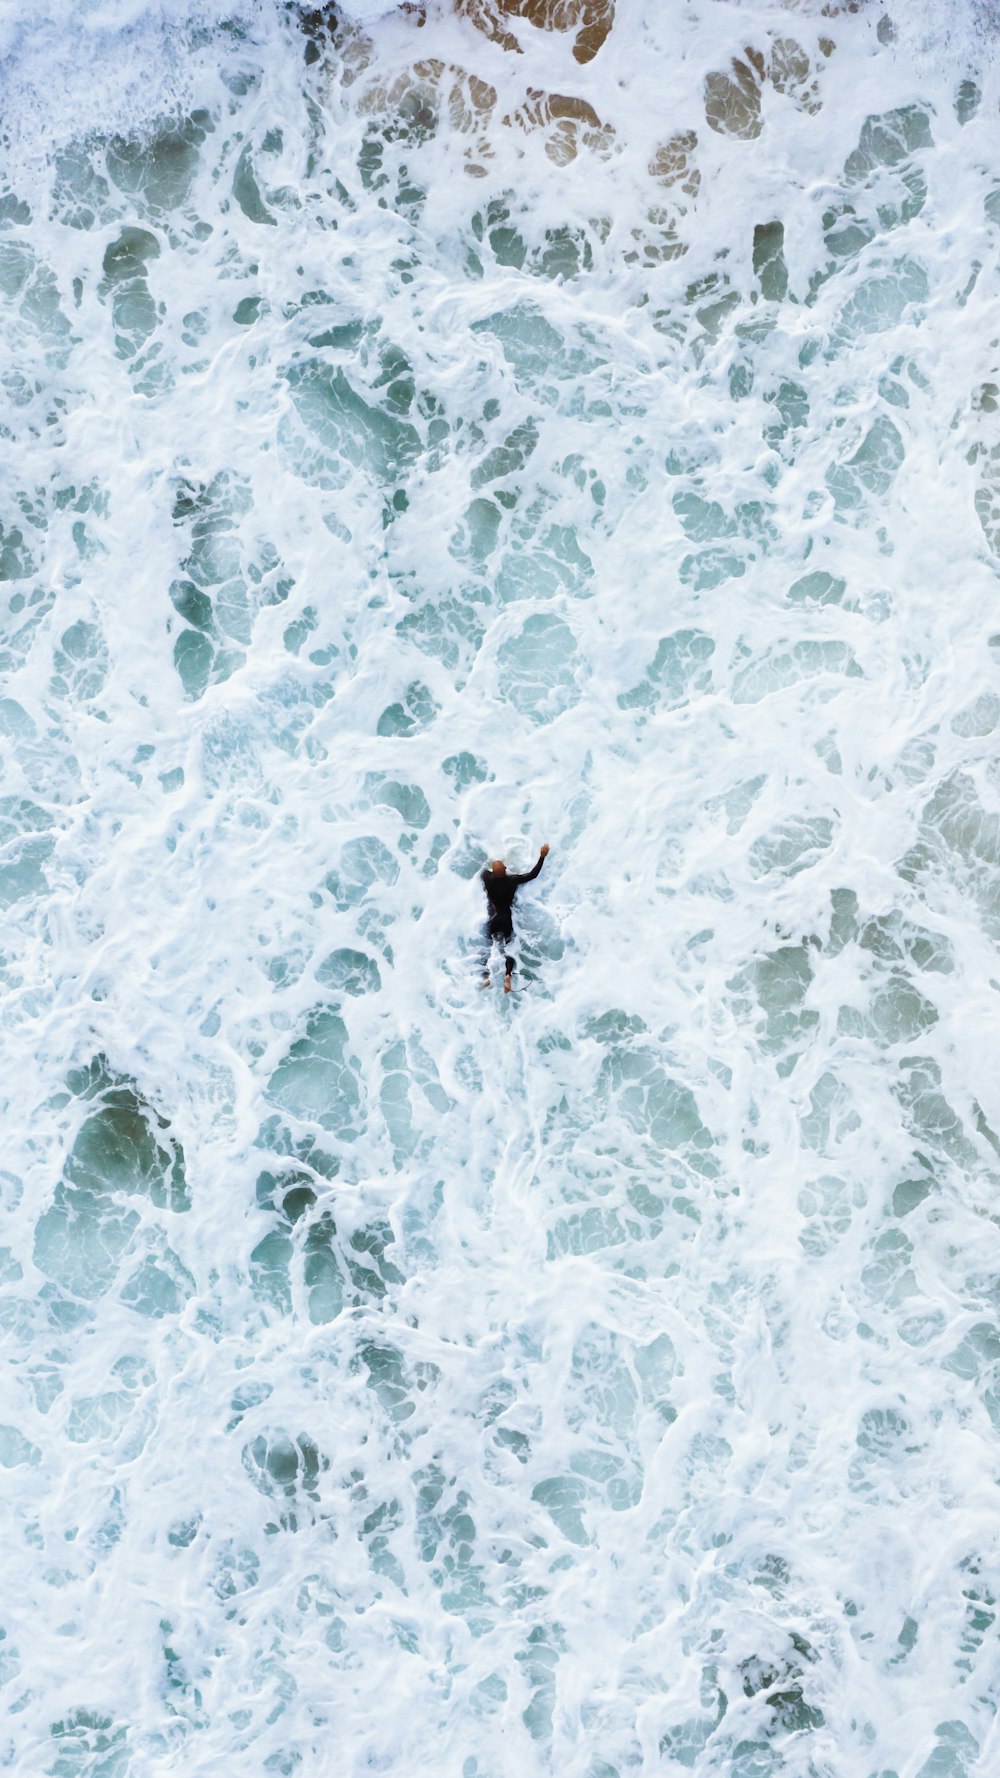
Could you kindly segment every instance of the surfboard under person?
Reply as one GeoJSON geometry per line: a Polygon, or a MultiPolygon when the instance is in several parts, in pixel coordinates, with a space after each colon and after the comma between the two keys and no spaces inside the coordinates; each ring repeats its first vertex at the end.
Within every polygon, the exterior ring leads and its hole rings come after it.
{"type": "MultiPolygon", "coordinates": [[[[486,930],[488,947],[484,962],[483,987],[490,986],[489,961],[490,948],[495,941],[505,945],[513,939],[512,908],[517,889],[538,876],[550,849],[547,843],[541,846],[538,859],[533,869],[525,873],[508,874],[504,860],[496,859],[480,876],[487,895],[489,909],[486,930]]],[[[504,993],[510,993],[516,961],[512,955],[505,954],[505,967],[504,993]]]]}

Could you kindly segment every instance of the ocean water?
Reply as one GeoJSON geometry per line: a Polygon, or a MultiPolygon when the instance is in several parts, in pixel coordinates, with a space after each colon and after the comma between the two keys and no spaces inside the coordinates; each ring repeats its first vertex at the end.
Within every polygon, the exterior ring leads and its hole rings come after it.
{"type": "Polygon", "coordinates": [[[335,20],[265,0],[11,0],[0,22],[0,404],[2,1239],[0,1770],[57,1778],[703,1774],[709,1778],[992,1778],[997,1771],[1000,1415],[1000,304],[1000,19],[983,3],[769,4],[759,0],[431,0],[424,10],[357,0],[335,20]],[[515,993],[481,989],[482,864],[497,853],[525,868],[549,841],[542,877],[521,893],[515,993]]]}

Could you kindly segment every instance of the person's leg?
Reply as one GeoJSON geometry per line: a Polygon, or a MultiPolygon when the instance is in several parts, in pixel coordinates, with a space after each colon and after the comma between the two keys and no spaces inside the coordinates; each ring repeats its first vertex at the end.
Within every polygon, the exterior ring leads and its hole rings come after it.
{"type": "Polygon", "coordinates": [[[490,985],[490,963],[493,953],[494,947],[499,946],[503,949],[511,936],[503,930],[502,923],[491,919],[485,924],[483,939],[484,946],[482,964],[482,986],[487,989],[490,985]]]}
{"type": "Polygon", "coordinates": [[[512,978],[513,972],[516,966],[516,959],[508,953],[505,957],[505,971],[504,992],[509,994],[512,990],[512,978]]]}

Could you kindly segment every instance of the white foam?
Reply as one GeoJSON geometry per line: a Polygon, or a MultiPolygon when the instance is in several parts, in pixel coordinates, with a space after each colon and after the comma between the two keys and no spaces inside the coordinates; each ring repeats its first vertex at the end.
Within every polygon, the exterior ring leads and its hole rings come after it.
{"type": "Polygon", "coordinates": [[[631,4],[588,64],[572,36],[513,21],[519,55],[443,7],[361,18],[309,63],[297,23],[279,6],[12,10],[4,24],[10,206],[3,211],[3,756],[5,1315],[16,1359],[0,1409],[0,1453],[12,1534],[2,1615],[3,1760],[24,1771],[275,1773],[345,1768],[493,1778],[501,1773],[986,1774],[994,1735],[997,1085],[996,484],[996,82],[980,9],[868,11],[631,4]],[[522,959],[512,997],[480,989],[481,863],[497,852],[526,867],[544,838],[553,853],[517,903],[522,959]],[[758,134],[713,129],[705,108],[725,100],[758,134]]]}

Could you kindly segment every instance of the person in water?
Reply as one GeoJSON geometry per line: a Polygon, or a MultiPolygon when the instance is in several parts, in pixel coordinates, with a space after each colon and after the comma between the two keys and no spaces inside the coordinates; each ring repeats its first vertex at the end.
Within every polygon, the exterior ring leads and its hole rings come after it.
{"type": "MultiPolygon", "coordinates": [[[[488,899],[488,916],[486,930],[488,948],[484,963],[483,987],[490,986],[489,963],[489,950],[494,942],[509,943],[513,937],[512,909],[517,890],[524,884],[535,879],[539,874],[550,849],[548,844],[542,844],[535,868],[523,874],[508,874],[504,860],[495,860],[480,876],[488,899]]],[[[505,954],[504,993],[511,993],[515,959],[511,954],[505,954]]]]}

